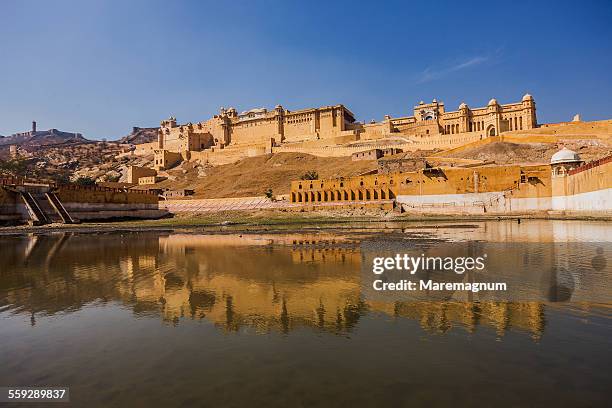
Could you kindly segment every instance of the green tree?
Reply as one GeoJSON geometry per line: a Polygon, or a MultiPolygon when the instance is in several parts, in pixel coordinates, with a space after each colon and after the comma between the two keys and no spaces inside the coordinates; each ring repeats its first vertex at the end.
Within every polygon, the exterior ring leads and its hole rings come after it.
{"type": "Polygon", "coordinates": [[[75,180],[75,184],[82,186],[95,186],[95,184],[96,184],[94,179],[90,177],[85,177],[81,176],[75,180]]]}
{"type": "Polygon", "coordinates": [[[301,176],[301,180],[318,180],[319,178],[318,172],[315,170],[309,170],[301,176]]]}
{"type": "Polygon", "coordinates": [[[26,160],[17,158],[17,159],[4,160],[0,160],[0,173],[4,174],[8,174],[14,176],[25,176],[28,167],[27,164],[28,164],[26,160]]]}
{"type": "Polygon", "coordinates": [[[60,184],[68,184],[70,181],[69,177],[67,174],[63,173],[59,173],[52,175],[51,178],[55,183],[60,184]]]}

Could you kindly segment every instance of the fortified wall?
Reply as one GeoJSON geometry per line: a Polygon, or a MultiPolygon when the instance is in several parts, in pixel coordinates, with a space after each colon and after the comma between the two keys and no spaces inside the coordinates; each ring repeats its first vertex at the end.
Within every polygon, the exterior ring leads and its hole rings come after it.
{"type": "Polygon", "coordinates": [[[486,165],[474,167],[429,167],[413,172],[397,172],[327,180],[293,181],[291,185],[290,202],[312,209],[331,204],[344,204],[351,207],[376,205],[391,201],[402,211],[417,214],[497,214],[501,215],[516,214],[551,214],[607,216],[612,215],[612,155],[585,165],[576,153],[564,148],[553,156],[550,165],[504,165],[500,166],[486,165]]]}
{"type": "Polygon", "coordinates": [[[159,208],[159,199],[157,195],[144,191],[88,186],[43,184],[17,178],[0,178],[0,222],[7,223],[29,222],[33,224],[43,224],[55,222],[62,223],[72,223],[89,220],[96,220],[118,218],[159,218],[167,214],[167,211],[159,208]]]}
{"type": "Polygon", "coordinates": [[[157,194],[150,193],[146,191],[117,189],[100,187],[85,187],[73,185],[63,185],[58,188],[56,193],[68,212],[79,220],[93,220],[117,218],[159,218],[165,215],[165,211],[159,209],[157,194]]]}
{"type": "Polygon", "coordinates": [[[448,196],[466,194],[491,193],[515,190],[528,191],[523,194],[542,195],[550,195],[551,177],[550,166],[544,165],[525,166],[513,165],[511,166],[487,166],[475,168],[432,167],[413,172],[402,172],[387,174],[374,174],[343,179],[300,181],[292,181],[290,201],[297,203],[311,203],[337,201],[361,201],[398,199],[403,196],[416,197],[429,197],[439,195],[448,196]]]}
{"type": "Polygon", "coordinates": [[[596,212],[606,209],[612,209],[612,156],[609,156],[583,166],[570,170],[565,173],[553,172],[552,195],[552,209],[558,211],[573,211],[596,212]]]}

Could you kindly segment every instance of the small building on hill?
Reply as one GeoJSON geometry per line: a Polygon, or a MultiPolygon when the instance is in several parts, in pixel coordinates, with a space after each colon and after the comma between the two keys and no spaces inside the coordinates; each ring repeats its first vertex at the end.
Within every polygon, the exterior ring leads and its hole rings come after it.
{"type": "Polygon", "coordinates": [[[388,156],[400,153],[402,152],[402,149],[396,148],[389,148],[381,149],[378,148],[370,150],[353,153],[351,156],[352,161],[371,160],[376,160],[385,156],[388,156]]]}

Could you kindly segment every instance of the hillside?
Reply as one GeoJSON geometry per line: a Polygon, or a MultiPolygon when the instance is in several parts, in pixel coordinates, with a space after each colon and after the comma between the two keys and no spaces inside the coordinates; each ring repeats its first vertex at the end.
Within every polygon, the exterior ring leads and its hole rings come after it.
{"type": "Polygon", "coordinates": [[[157,136],[159,128],[146,128],[134,127],[131,133],[125,136],[118,140],[118,143],[125,144],[138,144],[149,143],[157,140],[158,136],[157,136]]]}
{"type": "Polygon", "coordinates": [[[9,157],[8,146],[0,146],[0,174],[20,176],[25,176],[29,178],[52,179],[60,181],[75,180],[81,177],[91,178],[98,181],[116,181],[127,175],[128,165],[148,166],[152,164],[153,156],[136,156],[125,154],[125,146],[110,142],[89,141],[84,143],[67,143],[50,145],[18,147],[18,157],[14,159],[9,157]]]}
{"type": "MultiPolygon", "coordinates": [[[[75,180],[82,177],[100,181],[114,181],[126,178],[128,165],[150,166],[153,160],[152,156],[133,156],[126,153],[129,148],[122,143],[90,140],[86,139],[79,133],[66,132],[55,129],[23,132],[6,137],[0,137],[0,174],[26,176],[30,178],[49,179],[60,181],[75,180]],[[17,147],[16,157],[11,157],[9,148],[13,145],[17,147]]],[[[134,128],[131,134],[121,139],[128,143],[142,143],[147,142],[157,137],[157,128],[134,128]]]]}
{"type": "Polygon", "coordinates": [[[270,187],[276,195],[290,193],[290,181],[299,179],[306,171],[315,170],[321,179],[344,176],[353,176],[377,169],[376,161],[351,161],[351,157],[319,157],[301,153],[279,153],[247,158],[235,163],[214,167],[205,167],[192,163],[184,163],[176,169],[168,172],[169,179],[158,184],[161,188],[193,188],[196,192],[196,196],[210,198],[249,196],[262,196],[270,187]]]}
{"type": "Polygon", "coordinates": [[[553,136],[561,138],[601,139],[605,140],[609,142],[612,138],[612,119],[607,120],[593,121],[561,122],[562,123],[541,124],[538,128],[505,132],[504,134],[510,136],[516,135],[549,136],[553,136]]]}
{"type": "Polygon", "coordinates": [[[450,152],[446,157],[481,160],[486,161],[493,161],[497,164],[538,163],[549,163],[552,155],[558,151],[564,146],[579,153],[582,159],[586,161],[591,161],[612,154],[612,147],[600,140],[570,140],[563,143],[522,143],[496,142],[456,152],[450,152]]]}

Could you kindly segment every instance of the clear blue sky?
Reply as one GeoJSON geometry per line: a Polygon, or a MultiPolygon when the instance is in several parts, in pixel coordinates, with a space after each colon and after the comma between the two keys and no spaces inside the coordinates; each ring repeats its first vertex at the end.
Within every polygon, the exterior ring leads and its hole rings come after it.
{"type": "Polygon", "coordinates": [[[455,110],[462,100],[471,106],[482,106],[493,96],[502,103],[516,101],[527,91],[535,96],[539,122],[565,121],[580,112],[585,120],[612,119],[612,1],[540,2],[400,1],[396,2],[316,1],[96,1],[53,1],[1,0],[0,9],[0,135],[29,129],[31,120],[38,120],[39,129],[55,128],[82,132],[86,137],[115,139],[129,132],[132,126],[157,126],[160,120],[174,114],[181,123],[206,119],[223,107],[235,106],[239,111],[257,107],[272,107],[279,103],[290,110],[339,103],[351,108],[358,120],[382,119],[383,115],[406,116],[419,100],[444,100],[448,110],[455,110]]]}

